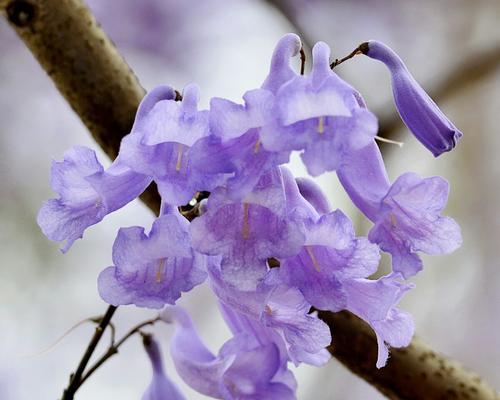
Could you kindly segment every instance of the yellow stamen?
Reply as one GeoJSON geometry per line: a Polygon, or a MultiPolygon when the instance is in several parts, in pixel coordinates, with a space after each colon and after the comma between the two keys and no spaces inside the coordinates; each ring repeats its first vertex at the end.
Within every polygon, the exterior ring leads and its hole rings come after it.
{"type": "Polygon", "coordinates": [[[158,264],[156,274],[156,281],[157,283],[161,283],[162,279],[162,275],[165,263],[165,259],[163,257],[158,264]]]}
{"type": "Polygon", "coordinates": [[[243,239],[248,239],[250,231],[249,230],[249,204],[247,203],[243,203],[244,215],[242,233],[243,239]]]}
{"type": "Polygon", "coordinates": [[[260,151],[261,143],[260,139],[258,139],[255,144],[254,147],[254,151],[253,149],[254,154],[256,154],[260,151]]]}
{"type": "Polygon", "coordinates": [[[324,117],[319,117],[318,122],[317,130],[319,134],[323,134],[325,129],[324,128],[324,117]]]}
{"type": "Polygon", "coordinates": [[[176,167],[176,171],[180,171],[182,163],[183,151],[183,145],[179,143],[178,145],[178,149],[176,167]]]}
{"type": "Polygon", "coordinates": [[[392,213],[390,213],[389,217],[390,217],[391,224],[393,227],[397,227],[396,226],[397,221],[395,215],[392,213]]]}
{"type": "Polygon", "coordinates": [[[314,267],[317,272],[320,272],[320,267],[312,248],[310,247],[312,246],[305,246],[305,248],[309,256],[310,257],[314,267]]]}
{"type": "Polygon", "coordinates": [[[273,314],[272,313],[272,310],[269,305],[265,305],[264,311],[269,315],[273,314]]]}

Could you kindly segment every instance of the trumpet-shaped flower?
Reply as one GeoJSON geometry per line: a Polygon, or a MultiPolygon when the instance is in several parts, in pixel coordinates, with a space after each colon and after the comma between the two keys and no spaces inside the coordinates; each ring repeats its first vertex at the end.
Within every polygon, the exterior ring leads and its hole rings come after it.
{"type": "Polygon", "coordinates": [[[86,228],[99,222],[108,214],[122,207],[140,195],[152,180],[146,176],[136,172],[125,166],[119,157],[106,171],[99,162],[94,151],[83,146],[76,146],[66,152],[62,162],[53,161],[51,171],[51,185],[53,190],[59,194],[59,198],[48,200],[40,209],[37,219],[38,224],[49,239],[55,241],[67,241],[61,249],[64,253],[69,249],[75,240],[82,237],[86,228]]]}
{"type": "Polygon", "coordinates": [[[138,227],[120,228],[113,247],[113,261],[115,266],[109,267],[102,271],[98,280],[99,293],[104,300],[110,304],[116,305],[134,304],[138,306],[152,308],[160,308],[167,304],[175,304],[176,300],[181,296],[181,292],[187,292],[197,285],[203,282],[206,276],[206,257],[193,251],[190,245],[188,229],[188,222],[179,215],[173,213],[160,216],[153,224],[149,236],[144,233],[144,228],[138,227]]]}

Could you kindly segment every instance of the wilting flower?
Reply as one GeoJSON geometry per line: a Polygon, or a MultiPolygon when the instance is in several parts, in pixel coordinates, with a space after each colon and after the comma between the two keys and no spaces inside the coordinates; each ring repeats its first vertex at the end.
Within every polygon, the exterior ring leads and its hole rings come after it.
{"type": "Polygon", "coordinates": [[[150,360],[152,366],[153,374],[152,380],[142,397],[142,400],[184,400],[185,398],[176,386],[167,376],[164,370],[160,346],[152,336],[148,334],[143,334],[143,342],[144,348],[150,360]]]}
{"type": "Polygon", "coordinates": [[[381,61],[387,66],[391,73],[393,94],[397,109],[402,119],[418,140],[436,156],[453,149],[456,145],[462,134],[444,114],[436,104],[415,80],[399,56],[385,44],[372,40],[359,47],[361,51],[369,57],[381,61]]]}
{"type": "Polygon", "coordinates": [[[108,214],[122,207],[140,195],[149,184],[151,180],[146,176],[133,171],[124,165],[119,157],[106,171],[99,162],[94,151],[83,146],[76,146],[65,152],[63,161],[59,162],[53,161],[51,171],[51,185],[53,190],[59,194],[59,198],[48,200],[40,209],[37,219],[38,224],[49,239],[55,241],[67,241],[61,250],[65,252],[69,249],[75,240],[82,237],[86,228],[99,222],[108,214]]]}
{"type": "Polygon", "coordinates": [[[187,292],[197,285],[203,282],[206,276],[205,269],[206,257],[193,251],[190,245],[188,230],[188,222],[175,212],[160,217],[154,222],[148,237],[144,232],[144,228],[138,227],[120,228],[113,247],[113,261],[115,265],[102,271],[98,280],[99,293],[104,300],[110,304],[117,305],[134,304],[138,306],[152,308],[160,308],[167,304],[173,304],[181,296],[181,292],[187,292]]]}

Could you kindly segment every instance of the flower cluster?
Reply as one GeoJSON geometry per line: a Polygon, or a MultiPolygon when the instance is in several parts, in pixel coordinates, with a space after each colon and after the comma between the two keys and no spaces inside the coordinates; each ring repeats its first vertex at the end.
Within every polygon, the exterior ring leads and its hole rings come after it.
{"type": "MultiPolygon", "coordinates": [[[[313,310],[350,311],[366,321],[376,333],[379,349],[377,367],[385,366],[389,348],[409,345],[414,329],[411,316],[396,307],[405,292],[414,286],[405,280],[423,268],[418,253],[445,254],[454,250],[462,243],[458,224],[441,214],[448,197],[448,183],[440,177],[424,178],[409,172],[390,183],[375,139],[378,129],[376,117],[367,108],[360,94],[330,69],[330,49],[321,41],[314,46],[312,72],[306,76],[297,74],[289,62],[302,49],[299,37],[289,33],[279,41],[272,57],[270,71],[261,88],[243,94],[244,105],[213,97],[209,110],[198,110],[198,86],[186,85],[181,98],[168,86],[155,88],[141,102],[132,131],[122,141],[119,156],[105,171],[91,149],[77,147],[67,151],[62,162],[53,163],[51,185],[60,197],[47,202],[41,209],[37,222],[50,240],[65,241],[63,252],[89,227],[140,195],[153,180],[162,198],[161,210],[149,233],[137,226],[120,229],[113,247],[113,266],[106,268],[97,279],[100,296],[114,306],[130,304],[162,310],[160,318],[177,326],[170,350],[178,373],[192,388],[210,397],[226,399],[293,399],[297,383],[287,363],[322,365],[331,357],[326,349],[332,341],[330,329],[313,310]],[[202,342],[187,312],[175,304],[179,297],[207,279],[233,336],[214,355],[202,342]],[[309,178],[295,179],[286,166],[292,151],[298,151],[311,176],[335,170],[351,200],[374,224],[367,237],[357,237],[351,221],[341,210],[333,210],[320,188],[309,178]],[[198,203],[199,216],[189,223],[178,210],[200,192],[210,192],[209,198],[198,203]],[[392,272],[377,279],[370,278],[378,269],[381,250],[392,254],[392,272]]],[[[411,131],[437,155],[453,147],[460,133],[449,134],[451,124],[417,84],[397,55],[378,42],[367,42],[367,55],[385,62],[393,74],[393,85],[398,109],[411,131]]],[[[163,375],[157,342],[148,346],[155,377],[146,398],[183,398],[163,375]]]]}

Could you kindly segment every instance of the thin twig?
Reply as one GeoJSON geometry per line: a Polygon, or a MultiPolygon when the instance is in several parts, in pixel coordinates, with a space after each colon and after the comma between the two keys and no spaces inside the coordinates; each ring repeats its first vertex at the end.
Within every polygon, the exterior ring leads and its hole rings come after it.
{"type": "Polygon", "coordinates": [[[88,363],[100,340],[106,328],[110,322],[112,317],[116,311],[117,307],[110,305],[107,310],[96,329],[92,338],[88,345],[74,374],[71,376],[69,385],[64,391],[62,398],[64,400],[72,400],[76,391],[81,383],[82,376],[88,363]]]}
{"type": "Polygon", "coordinates": [[[80,386],[103,364],[110,358],[114,355],[118,353],[119,348],[131,337],[137,333],[141,333],[141,329],[149,325],[153,325],[161,319],[158,317],[153,319],[143,322],[139,324],[134,327],[126,334],[115,344],[110,346],[106,352],[91,366],[82,378],[79,385],[80,386]]]}

